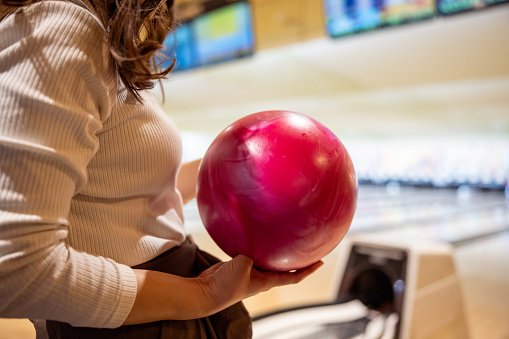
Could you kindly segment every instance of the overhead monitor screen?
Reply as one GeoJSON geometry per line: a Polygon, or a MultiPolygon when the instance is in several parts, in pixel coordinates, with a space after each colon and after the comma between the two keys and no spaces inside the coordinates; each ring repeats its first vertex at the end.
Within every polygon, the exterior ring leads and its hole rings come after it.
{"type": "Polygon", "coordinates": [[[371,30],[381,26],[381,12],[379,7],[382,0],[324,0],[325,11],[326,29],[330,37],[339,37],[371,30]]]}
{"type": "Polygon", "coordinates": [[[485,0],[486,4],[489,5],[493,5],[501,3],[505,3],[509,2],[509,0],[485,0]]]}
{"type": "Polygon", "coordinates": [[[330,37],[339,37],[367,31],[383,27],[399,25],[431,18],[435,16],[435,0],[325,0],[324,4],[326,25],[326,29],[330,37]]]}
{"type": "MultiPolygon", "coordinates": [[[[165,41],[165,48],[169,50],[172,57],[176,57],[176,62],[174,70],[184,70],[194,68],[198,66],[198,60],[196,54],[194,40],[191,26],[188,22],[180,25],[172,32],[168,36],[165,41]]],[[[166,61],[161,65],[165,68],[169,67],[172,61],[172,59],[166,61]]]]}
{"type": "Polygon", "coordinates": [[[197,59],[200,65],[207,65],[251,55],[254,51],[254,35],[252,23],[251,9],[249,3],[243,1],[228,5],[204,14],[196,18],[192,22],[192,26],[195,39],[197,59]]]}
{"type": "Polygon", "coordinates": [[[382,24],[385,26],[391,26],[404,24],[422,20],[431,18],[435,16],[435,7],[436,5],[435,0],[384,0],[382,8],[382,24]]]}
{"type": "Polygon", "coordinates": [[[482,7],[484,4],[482,0],[437,0],[437,9],[440,14],[445,15],[453,14],[468,11],[473,9],[482,7]]]}
{"type": "MultiPolygon", "coordinates": [[[[176,56],[176,64],[174,70],[179,71],[191,69],[224,61],[235,59],[253,54],[254,50],[254,33],[252,23],[251,9],[248,2],[241,1],[204,13],[189,21],[178,25],[176,29],[168,35],[164,43],[166,49],[171,56],[176,56]]],[[[166,68],[171,64],[172,59],[164,62],[161,66],[166,68]]]]}
{"type": "Polygon", "coordinates": [[[484,8],[488,6],[493,5],[504,2],[508,2],[509,0],[437,0],[437,9],[439,14],[443,15],[447,15],[465,12],[484,8]]]}

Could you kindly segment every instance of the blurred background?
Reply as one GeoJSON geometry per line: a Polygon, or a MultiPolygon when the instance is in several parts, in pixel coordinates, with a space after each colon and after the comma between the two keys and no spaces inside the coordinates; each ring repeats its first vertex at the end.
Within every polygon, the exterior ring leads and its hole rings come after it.
{"type": "Polygon", "coordinates": [[[210,12],[198,16],[184,17],[174,36],[168,39],[168,44],[177,54],[177,71],[163,85],[166,98],[163,107],[182,129],[190,159],[203,153],[204,140],[210,141],[231,122],[247,114],[270,109],[292,110],[312,116],[329,127],[352,152],[360,180],[378,183],[390,180],[446,186],[463,184],[486,187],[503,187],[509,175],[508,143],[509,117],[509,9],[507,5],[489,6],[480,1],[460,0],[385,1],[341,0],[255,0],[250,2],[218,1],[201,2],[181,0],[176,7],[182,13],[210,12]],[[210,9],[229,2],[235,3],[214,10],[210,9]]]}
{"type": "MultiPolygon", "coordinates": [[[[427,318],[407,336],[414,338],[509,338],[509,199],[507,189],[509,174],[509,3],[484,0],[298,0],[204,1],[180,0],[176,8],[182,23],[166,42],[177,54],[177,70],[154,92],[166,113],[181,127],[185,161],[201,157],[217,134],[234,121],[248,114],[266,110],[291,110],[311,116],[327,126],[341,139],[352,157],[360,183],[358,209],[347,238],[359,235],[377,236],[415,243],[431,241],[450,245],[462,296],[466,333],[444,331],[433,336],[426,334],[427,318]]],[[[279,288],[247,300],[246,304],[253,315],[257,316],[284,309],[333,300],[343,273],[341,245],[324,259],[325,265],[313,276],[296,286],[279,288]]],[[[186,206],[187,228],[200,245],[224,259],[228,259],[205,232],[194,201],[186,206]]]]}
{"type": "MultiPolygon", "coordinates": [[[[180,23],[165,43],[177,56],[176,68],[167,79],[153,90],[163,109],[181,129],[185,161],[201,158],[215,136],[231,123],[245,115],[266,110],[286,110],[299,112],[315,118],[334,132],[348,149],[356,168],[359,184],[358,209],[347,238],[362,235],[375,235],[411,243],[429,241],[446,244],[453,248],[454,273],[458,278],[466,329],[463,335],[445,332],[432,338],[509,339],[509,65],[509,3],[504,0],[219,0],[176,0],[175,10],[180,23]]],[[[278,288],[245,301],[254,317],[279,310],[334,300],[343,272],[340,268],[343,257],[341,245],[324,259],[325,265],[300,285],[278,288]]],[[[207,234],[199,218],[196,202],[191,201],[185,211],[188,231],[200,246],[224,259],[228,259],[207,234]]],[[[0,338],[36,338],[27,320],[0,320],[0,338]]],[[[417,328],[411,338],[431,338],[417,328]]]]}

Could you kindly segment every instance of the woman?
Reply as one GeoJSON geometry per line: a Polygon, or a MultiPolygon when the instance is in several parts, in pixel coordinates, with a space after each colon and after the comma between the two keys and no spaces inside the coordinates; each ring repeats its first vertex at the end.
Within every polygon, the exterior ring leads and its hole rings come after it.
{"type": "Polygon", "coordinates": [[[187,240],[183,225],[182,203],[193,198],[198,162],[181,165],[181,142],[177,128],[161,111],[148,92],[154,81],[165,77],[170,70],[158,70],[153,61],[172,25],[172,1],[150,0],[28,0],[22,1],[0,0],[0,317],[17,317],[35,319],[38,337],[73,338],[149,338],[153,337],[190,338],[242,338],[251,336],[250,320],[241,303],[243,299],[274,287],[298,282],[317,269],[321,262],[294,273],[258,272],[249,258],[240,255],[228,262],[220,263],[187,240]]]}

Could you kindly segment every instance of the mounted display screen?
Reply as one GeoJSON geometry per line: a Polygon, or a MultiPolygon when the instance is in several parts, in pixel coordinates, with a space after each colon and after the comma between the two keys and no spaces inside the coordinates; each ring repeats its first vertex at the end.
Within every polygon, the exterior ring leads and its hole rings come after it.
{"type": "Polygon", "coordinates": [[[399,25],[431,18],[435,15],[435,0],[325,0],[324,4],[326,24],[326,29],[330,37],[339,37],[367,31],[383,27],[399,25]]]}
{"type": "Polygon", "coordinates": [[[198,17],[192,21],[193,29],[197,50],[197,56],[200,64],[205,65],[246,56],[251,55],[254,50],[254,35],[252,27],[251,14],[250,5],[246,2],[238,2],[207,13],[198,17]]]}
{"type": "MultiPolygon", "coordinates": [[[[189,23],[185,23],[178,26],[174,31],[169,34],[164,43],[167,49],[171,51],[170,55],[176,56],[176,64],[174,70],[184,70],[194,68],[198,66],[198,60],[196,55],[194,39],[191,26],[189,23]]],[[[173,60],[169,60],[161,65],[165,68],[169,67],[172,61],[173,60]]]]}
{"type": "Polygon", "coordinates": [[[469,11],[474,10],[482,9],[489,6],[505,2],[509,2],[509,0],[437,0],[437,10],[439,14],[443,15],[447,15],[465,12],[469,11]]]}
{"type": "Polygon", "coordinates": [[[249,2],[241,1],[206,12],[179,26],[174,33],[169,35],[165,42],[165,46],[176,55],[177,60],[175,70],[185,70],[249,56],[253,54],[255,45],[251,9],[249,2]]]}
{"type": "Polygon", "coordinates": [[[341,37],[387,27],[401,25],[433,18],[437,15],[449,15],[484,8],[503,3],[509,3],[509,0],[323,0],[326,32],[329,36],[335,38],[341,37]]]}

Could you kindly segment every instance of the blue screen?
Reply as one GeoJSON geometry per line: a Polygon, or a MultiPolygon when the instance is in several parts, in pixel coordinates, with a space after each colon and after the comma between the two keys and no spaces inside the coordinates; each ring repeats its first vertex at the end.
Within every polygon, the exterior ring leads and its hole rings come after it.
{"type": "Polygon", "coordinates": [[[339,37],[367,31],[382,27],[398,25],[430,18],[435,15],[435,0],[324,0],[324,5],[326,25],[326,29],[329,36],[334,37],[339,37]]]}
{"type": "Polygon", "coordinates": [[[445,15],[455,14],[472,10],[482,9],[488,6],[509,1],[509,0],[437,0],[437,9],[440,14],[445,15]]]}
{"type": "Polygon", "coordinates": [[[501,3],[505,3],[509,2],[509,0],[485,0],[486,4],[489,5],[493,5],[501,3]]]}
{"type": "Polygon", "coordinates": [[[325,4],[326,28],[329,35],[335,37],[343,36],[374,29],[380,26],[382,17],[378,7],[378,0],[326,0],[325,4]]]}
{"type": "Polygon", "coordinates": [[[198,61],[202,65],[211,64],[222,61],[234,59],[252,54],[254,49],[254,35],[252,27],[251,12],[248,2],[238,2],[207,13],[198,17],[192,22],[196,45],[198,61]]]}
{"type": "MultiPolygon", "coordinates": [[[[169,34],[164,43],[165,47],[172,52],[170,54],[176,56],[176,64],[174,70],[184,70],[193,68],[199,65],[196,55],[193,33],[191,25],[189,23],[185,23],[178,26],[174,31],[169,34]]],[[[170,66],[172,60],[168,60],[163,65],[165,68],[170,66]]]]}
{"type": "MultiPolygon", "coordinates": [[[[243,1],[228,5],[201,15],[186,23],[179,25],[175,31],[169,34],[164,43],[166,49],[176,56],[176,64],[175,71],[185,70],[251,55],[254,51],[254,35],[252,23],[251,9],[249,3],[243,1]]],[[[169,67],[171,60],[164,63],[163,67],[169,67]]]]}

